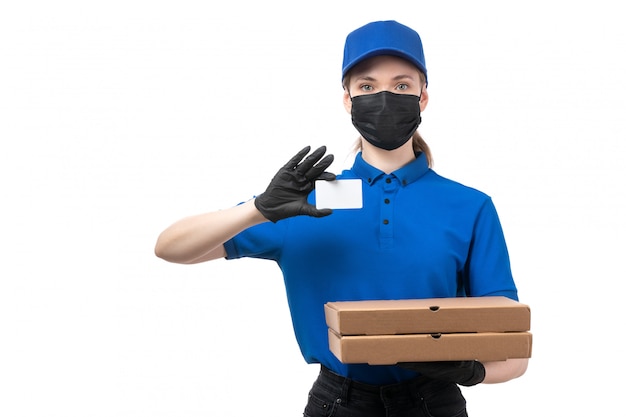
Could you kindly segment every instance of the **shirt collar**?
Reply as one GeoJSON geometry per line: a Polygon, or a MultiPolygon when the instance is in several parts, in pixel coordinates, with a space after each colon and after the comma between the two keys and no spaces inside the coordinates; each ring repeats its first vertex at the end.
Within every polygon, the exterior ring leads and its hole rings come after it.
{"type": "MultiPolygon", "coordinates": [[[[416,181],[429,170],[427,159],[424,153],[420,153],[416,155],[416,159],[399,169],[388,175],[395,176],[403,186],[410,184],[416,181]]],[[[356,155],[352,170],[355,174],[364,180],[367,184],[372,185],[382,178],[386,176],[384,172],[367,163],[362,157],[362,153],[360,152],[356,155]]]]}

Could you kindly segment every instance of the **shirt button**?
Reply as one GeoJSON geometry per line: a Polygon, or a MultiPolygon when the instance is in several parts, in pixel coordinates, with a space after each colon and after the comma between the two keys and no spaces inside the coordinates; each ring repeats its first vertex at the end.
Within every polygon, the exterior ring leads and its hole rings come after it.
{"type": "Polygon", "coordinates": [[[386,198],[385,200],[384,198],[384,203],[387,204],[391,203],[390,202],[390,200],[386,198]]]}
{"type": "Polygon", "coordinates": [[[391,179],[389,178],[387,178],[386,181],[387,184],[391,183],[391,179]]]}
{"type": "Polygon", "coordinates": [[[389,225],[389,220],[388,219],[384,219],[383,222],[383,224],[387,225],[388,223],[389,225]]]}

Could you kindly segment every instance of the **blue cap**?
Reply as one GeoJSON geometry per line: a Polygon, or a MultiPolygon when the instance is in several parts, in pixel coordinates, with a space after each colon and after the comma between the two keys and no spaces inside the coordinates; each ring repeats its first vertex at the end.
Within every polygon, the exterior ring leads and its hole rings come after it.
{"type": "Polygon", "coordinates": [[[395,21],[378,21],[369,23],[355,30],[348,35],[345,42],[342,73],[342,79],[346,76],[347,72],[363,60],[380,55],[394,55],[405,59],[414,64],[425,75],[427,83],[427,74],[421,38],[417,32],[410,28],[395,21]]]}

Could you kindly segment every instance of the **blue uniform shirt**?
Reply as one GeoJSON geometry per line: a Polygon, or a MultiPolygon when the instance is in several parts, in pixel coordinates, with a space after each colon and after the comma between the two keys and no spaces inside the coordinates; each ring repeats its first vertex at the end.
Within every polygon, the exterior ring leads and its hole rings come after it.
{"type": "MultiPolygon", "coordinates": [[[[517,291],[511,272],[508,253],[499,219],[490,197],[481,192],[440,176],[430,169],[423,153],[409,164],[390,174],[386,174],[365,162],[359,152],[352,168],[343,172],[338,178],[362,178],[363,208],[335,210],[331,215],[321,218],[298,216],[272,223],[268,222],[249,228],[225,243],[228,259],[247,257],[275,260],[283,273],[295,335],[305,360],[309,363],[320,363],[341,375],[369,384],[390,384],[414,377],[414,373],[395,366],[373,366],[365,364],[342,364],[329,350],[324,304],[331,301],[501,295],[517,300],[517,291]]],[[[308,200],[314,202],[314,191],[308,200]]]]}

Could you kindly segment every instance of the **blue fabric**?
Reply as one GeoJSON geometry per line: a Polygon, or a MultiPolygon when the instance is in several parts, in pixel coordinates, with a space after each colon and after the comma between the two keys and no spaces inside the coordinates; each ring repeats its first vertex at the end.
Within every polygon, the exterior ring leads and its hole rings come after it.
{"type": "MultiPolygon", "coordinates": [[[[389,384],[415,377],[413,372],[393,366],[348,365],[340,363],[329,350],[324,304],[331,301],[501,295],[517,300],[517,291],[511,272],[508,253],[500,222],[490,196],[440,176],[428,167],[425,156],[421,154],[412,163],[388,175],[367,164],[359,152],[351,170],[344,171],[338,178],[361,178],[363,182],[363,209],[336,210],[329,216],[322,218],[299,216],[272,223],[268,222],[249,228],[225,243],[228,259],[250,257],[274,260],[282,270],[296,338],[306,362],[319,362],[340,375],[369,384],[389,384]]],[[[309,200],[314,202],[314,191],[309,200]]]]}
{"type": "Polygon", "coordinates": [[[351,69],[362,61],[375,56],[384,55],[398,56],[410,62],[418,68],[424,75],[428,84],[427,72],[422,42],[419,34],[414,30],[393,20],[379,21],[369,23],[355,30],[348,35],[345,42],[342,69],[342,81],[351,69]]]}

